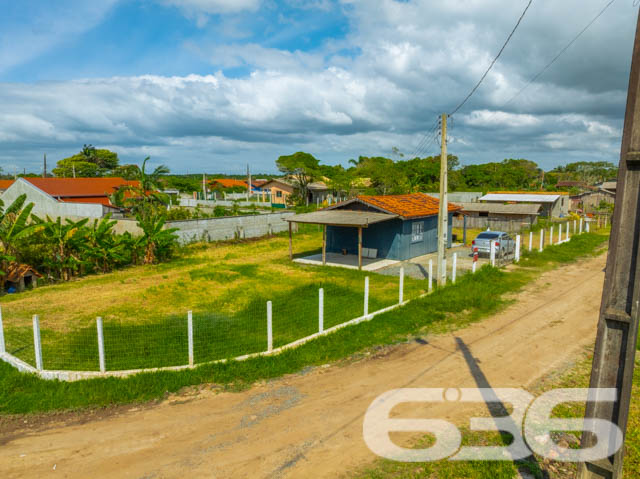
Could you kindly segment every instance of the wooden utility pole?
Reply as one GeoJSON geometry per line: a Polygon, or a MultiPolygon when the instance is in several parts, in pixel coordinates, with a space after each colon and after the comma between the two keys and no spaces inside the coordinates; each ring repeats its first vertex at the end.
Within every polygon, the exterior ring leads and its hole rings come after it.
{"type": "Polygon", "coordinates": [[[43,178],[46,178],[47,176],[47,163],[46,152],[44,155],[43,163],[44,161],[43,170],[43,178]]]}
{"type": "Polygon", "coordinates": [[[448,189],[447,140],[447,114],[443,114],[441,121],[442,138],[441,143],[440,187],[439,198],[438,235],[437,280],[439,284],[446,284],[446,268],[443,266],[446,258],[446,250],[448,243],[448,202],[447,193],[448,189]]]}
{"type": "MultiPolygon", "coordinates": [[[[633,53],[623,134],[613,221],[609,243],[609,248],[590,383],[590,388],[616,388],[618,400],[614,402],[588,402],[584,418],[594,418],[606,420],[616,424],[626,436],[638,329],[640,292],[640,244],[636,241],[640,234],[640,20],[639,15],[633,53]]],[[[606,459],[579,464],[577,478],[582,479],[621,479],[622,475],[624,450],[620,448],[614,455],[606,459]]],[[[591,433],[584,431],[580,447],[585,448],[592,447],[598,439],[591,433]]]]}
{"type": "Polygon", "coordinates": [[[207,174],[203,173],[202,187],[203,193],[203,200],[207,200],[206,187],[206,175],[207,174]]]}

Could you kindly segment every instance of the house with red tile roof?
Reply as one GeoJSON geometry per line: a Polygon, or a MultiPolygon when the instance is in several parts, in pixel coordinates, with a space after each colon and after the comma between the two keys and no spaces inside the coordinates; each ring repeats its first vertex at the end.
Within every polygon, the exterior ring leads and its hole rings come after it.
{"type": "MultiPolygon", "coordinates": [[[[358,255],[358,265],[362,268],[362,256],[368,259],[406,260],[437,251],[437,239],[438,217],[440,204],[438,199],[422,193],[415,193],[403,195],[360,196],[312,213],[301,214],[286,218],[291,223],[306,223],[322,225],[324,230],[323,263],[326,263],[326,254],[358,255]]],[[[453,215],[462,209],[457,205],[449,202],[448,207],[449,226],[448,247],[451,247],[451,228],[453,215]]]]}
{"type": "Polygon", "coordinates": [[[7,205],[23,194],[27,194],[27,202],[34,203],[33,213],[37,216],[95,218],[100,218],[109,213],[116,215],[120,214],[120,209],[111,203],[111,197],[118,189],[127,186],[137,186],[138,182],[125,180],[121,178],[50,178],[31,177],[27,178],[20,178],[9,185],[0,198],[7,205]]]}
{"type": "Polygon", "coordinates": [[[216,188],[228,189],[233,188],[242,188],[246,190],[248,186],[247,182],[243,180],[224,178],[220,178],[216,179],[212,179],[210,182],[210,186],[215,189],[216,188]]]}

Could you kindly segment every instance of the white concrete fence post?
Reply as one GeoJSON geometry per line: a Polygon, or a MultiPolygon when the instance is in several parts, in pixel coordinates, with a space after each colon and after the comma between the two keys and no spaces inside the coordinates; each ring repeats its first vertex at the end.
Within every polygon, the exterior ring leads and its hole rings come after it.
{"type": "Polygon", "coordinates": [[[267,352],[272,352],[273,348],[273,339],[272,316],[272,301],[267,301],[267,352]]]}
{"type": "Polygon", "coordinates": [[[4,354],[6,351],[6,346],[5,342],[3,325],[2,316],[2,310],[0,305],[0,354],[4,354]]]}
{"type": "Polygon", "coordinates": [[[194,363],[194,353],[193,330],[193,318],[192,311],[188,311],[188,356],[189,366],[193,367],[194,363]]]}
{"type": "Polygon", "coordinates": [[[432,291],[433,273],[433,260],[431,259],[429,260],[428,269],[428,291],[430,292],[432,291]]]}
{"type": "MultiPolygon", "coordinates": [[[[550,231],[549,240],[549,244],[552,245],[553,245],[554,227],[555,226],[551,226],[550,231]]],[[[561,241],[561,234],[559,234],[560,238],[559,238],[561,241]]],[[[559,228],[561,228],[561,227],[560,225],[559,228]]],[[[561,231],[561,229],[560,229],[560,233],[561,231]]]]}
{"type": "Polygon", "coordinates": [[[540,232],[539,251],[540,252],[544,251],[543,250],[544,244],[544,229],[541,229],[540,232]]]}
{"type": "Polygon", "coordinates": [[[319,333],[322,333],[324,330],[324,289],[320,287],[319,292],[319,309],[318,313],[319,319],[319,333]]]}
{"type": "Polygon", "coordinates": [[[404,273],[405,275],[404,267],[400,267],[399,278],[399,304],[402,304],[403,302],[404,279],[404,273]]]}
{"type": "Polygon", "coordinates": [[[516,242],[515,247],[514,260],[515,262],[519,262],[520,258],[521,238],[520,234],[516,235],[516,242]]]}
{"type": "Polygon", "coordinates": [[[579,223],[579,234],[582,234],[583,230],[583,219],[581,216],[579,223]]]}
{"type": "Polygon", "coordinates": [[[495,266],[495,242],[492,240],[490,240],[490,262],[491,266],[495,266]]]}
{"type": "Polygon", "coordinates": [[[97,331],[98,348],[99,362],[99,368],[101,373],[104,373],[106,370],[105,359],[104,342],[103,325],[103,321],[101,317],[97,317],[96,321],[97,331]]]}
{"type": "Polygon", "coordinates": [[[364,316],[368,316],[369,308],[369,277],[367,276],[365,277],[364,290],[364,316]]]}
{"type": "Polygon", "coordinates": [[[573,221],[573,232],[574,236],[576,234],[576,230],[577,224],[575,218],[573,221]]]}
{"type": "Polygon", "coordinates": [[[590,231],[590,222],[585,222],[586,224],[586,232],[589,233],[590,231]]]}
{"type": "Polygon", "coordinates": [[[41,343],[40,327],[39,323],[39,319],[38,315],[33,315],[33,329],[34,345],[35,355],[36,367],[39,371],[43,370],[43,363],[41,343]]]}
{"type": "Polygon", "coordinates": [[[452,282],[454,285],[456,281],[457,265],[457,253],[453,253],[452,264],[452,282]]]}

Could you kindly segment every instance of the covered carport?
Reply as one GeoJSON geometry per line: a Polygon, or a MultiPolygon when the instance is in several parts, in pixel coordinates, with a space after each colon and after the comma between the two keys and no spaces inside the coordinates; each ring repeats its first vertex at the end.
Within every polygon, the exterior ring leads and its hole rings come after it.
{"type": "Polygon", "coordinates": [[[363,229],[367,228],[371,225],[398,218],[398,215],[366,211],[343,210],[333,209],[301,214],[290,217],[285,220],[289,222],[289,255],[291,260],[293,260],[293,246],[292,223],[305,224],[312,224],[321,225],[323,230],[322,243],[322,257],[321,264],[327,265],[327,226],[357,229],[358,246],[357,261],[357,267],[361,270],[363,266],[363,248],[362,243],[363,229]]]}

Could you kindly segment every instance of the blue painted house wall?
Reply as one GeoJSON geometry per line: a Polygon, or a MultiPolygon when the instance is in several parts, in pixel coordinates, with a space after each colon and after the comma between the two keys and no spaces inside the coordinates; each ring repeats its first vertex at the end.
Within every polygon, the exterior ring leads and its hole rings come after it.
{"type": "MultiPolygon", "coordinates": [[[[363,248],[373,248],[378,250],[376,257],[397,260],[405,260],[437,251],[437,215],[423,218],[403,220],[399,218],[371,225],[367,228],[363,228],[362,233],[363,239],[362,244],[363,248]],[[412,242],[412,223],[423,222],[423,241],[412,242]]],[[[327,252],[340,253],[346,248],[348,254],[358,254],[358,228],[349,227],[327,226],[327,252]]],[[[449,213],[448,247],[451,247],[453,213],[449,213]]]]}

